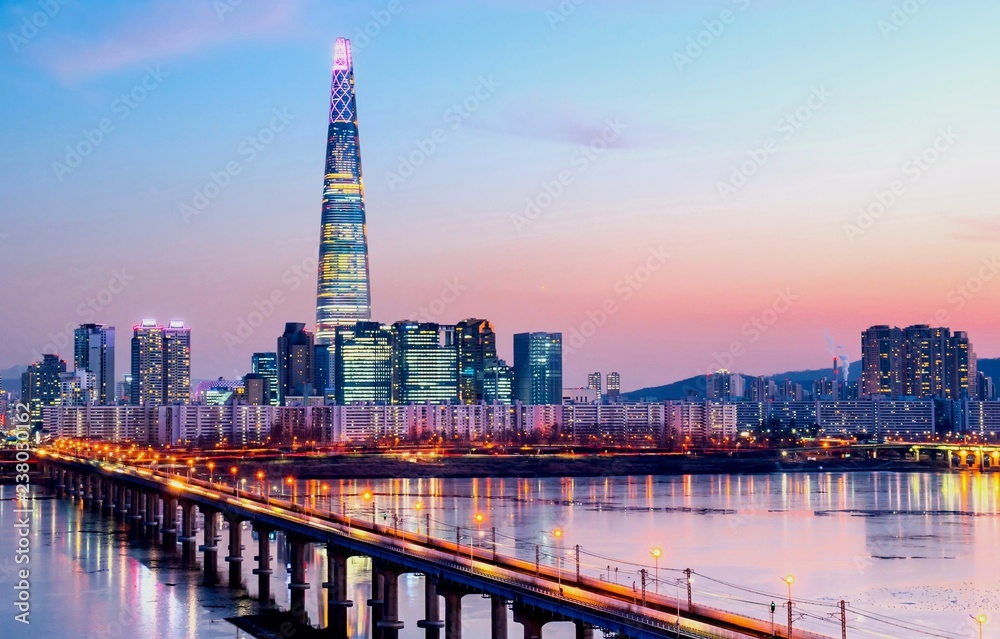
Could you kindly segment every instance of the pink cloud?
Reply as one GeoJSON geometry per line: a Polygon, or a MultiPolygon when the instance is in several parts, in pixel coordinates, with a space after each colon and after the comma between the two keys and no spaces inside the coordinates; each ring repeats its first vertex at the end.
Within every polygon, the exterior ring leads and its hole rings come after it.
{"type": "Polygon", "coordinates": [[[251,37],[264,36],[282,31],[289,23],[297,8],[297,1],[259,3],[192,0],[170,1],[158,0],[142,7],[130,7],[105,31],[88,38],[73,36],[57,40],[40,55],[40,63],[62,82],[72,85],[106,73],[192,53],[218,45],[251,37]]]}
{"type": "Polygon", "coordinates": [[[978,241],[995,242],[1000,241],[1000,220],[980,218],[962,217],[955,219],[962,228],[953,232],[952,236],[958,239],[973,241],[978,241]]]}

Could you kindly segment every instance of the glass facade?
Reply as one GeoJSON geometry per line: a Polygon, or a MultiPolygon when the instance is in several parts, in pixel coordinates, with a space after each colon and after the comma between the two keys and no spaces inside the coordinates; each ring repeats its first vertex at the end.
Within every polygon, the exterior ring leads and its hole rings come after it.
{"type": "Polygon", "coordinates": [[[514,365],[515,399],[523,403],[541,405],[562,403],[562,333],[538,333],[514,334],[514,365]]]}
{"type": "Polygon", "coordinates": [[[463,403],[472,404],[487,401],[484,385],[487,362],[497,358],[495,333],[492,325],[489,321],[480,319],[466,319],[456,325],[455,334],[458,363],[458,382],[460,399],[463,403]]]}
{"type": "Polygon", "coordinates": [[[393,325],[394,343],[394,403],[406,404],[415,403],[445,403],[458,401],[457,363],[454,328],[431,323],[399,322],[393,325]]]}
{"type": "Polygon", "coordinates": [[[360,322],[353,326],[336,328],[335,354],[336,403],[341,405],[362,402],[381,404],[391,404],[393,397],[393,333],[391,327],[374,322],[360,322]]]}
{"type": "Polygon", "coordinates": [[[370,319],[371,313],[368,254],[364,194],[350,41],[338,37],[335,48],[322,212],[317,294],[317,343],[333,344],[336,327],[370,319]]]}
{"type": "Polygon", "coordinates": [[[251,369],[253,374],[258,375],[265,379],[267,384],[267,397],[270,404],[274,405],[278,405],[278,375],[277,352],[253,353],[251,363],[251,369]]]}

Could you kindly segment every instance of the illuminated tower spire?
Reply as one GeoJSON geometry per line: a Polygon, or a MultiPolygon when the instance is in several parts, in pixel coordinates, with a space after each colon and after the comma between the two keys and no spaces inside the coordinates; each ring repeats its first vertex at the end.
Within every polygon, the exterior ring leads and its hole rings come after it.
{"type": "Polygon", "coordinates": [[[336,327],[371,318],[369,271],[364,194],[355,98],[353,65],[350,43],[347,39],[337,38],[335,45],[320,240],[317,297],[317,343],[332,344],[336,327]]]}

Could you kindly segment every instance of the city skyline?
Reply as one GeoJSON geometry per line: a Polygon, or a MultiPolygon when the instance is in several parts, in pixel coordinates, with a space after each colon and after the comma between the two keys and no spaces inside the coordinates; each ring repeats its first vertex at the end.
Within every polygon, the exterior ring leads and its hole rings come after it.
{"type": "MultiPolygon", "coordinates": [[[[799,29],[775,46],[774,55],[793,43],[813,62],[840,31],[839,55],[811,68],[747,48],[749,33],[770,33],[770,9],[730,3],[674,8],[640,27],[630,24],[631,6],[610,17],[598,2],[555,20],[542,9],[488,6],[477,11],[508,26],[512,34],[482,33],[469,15],[435,26],[444,4],[425,13],[358,5],[306,32],[304,43],[292,43],[285,33],[325,7],[292,2],[282,9],[237,8],[220,18],[214,11],[193,17],[208,36],[196,44],[183,39],[176,20],[157,25],[139,12],[106,20],[90,35],[76,31],[72,5],[23,46],[10,49],[0,72],[27,96],[6,114],[15,121],[44,97],[59,99],[38,113],[60,116],[58,128],[36,116],[23,131],[7,131],[19,161],[6,164],[12,219],[4,219],[1,265],[13,297],[33,300],[30,305],[5,305],[0,315],[5,334],[19,337],[0,344],[0,368],[29,363],[61,334],[70,345],[56,349],[63,360],[72,358],[72,327],[89,322],[124,327],[150,316],[182,317],[193,330],[193,378],[246,373],[250,353],[269,350],[284,324],[313,317],[318,166],[334,34],[354,37],[375,23],[356,52],[368,174],[374,317],[453,323],[467,317],[488,317],[501,336],[536,330],[564,333],[566,384],[582,386],[592,370],[621,370],[627,389],[659,384],[724,367],[718,356],[740,346],[737,368],[752,374],[825,367],[840,349],[860,360],[858,333],[874,323],[947,325],[974,335],[981,358],[1000,353],[1000,339],[992,329],[996,272],[982,174],[998,132],[981,108],[993,90],[972,81],[986,70],[962,59],[961,72],[944,71],[959,42],[955,15],[927,6],[893,32],[880,27],[892,6],[862,7],[818,27],[795,9],[782,14],[799,29]],[[94,222],[72,234],[44,232],[34,211],[40,201],[69,229],[67,211],[82,208],[94,222]],[[599,33],[643,33],[660,28],[664,51],[655,63],[623,39],[599,39],[599,33]],[[120,43],[130,27],[150,35],[149,44],[119,56],[102,55],[101,43],[120,43]],[[537,61],[586,35],[596,41],[569,66],[537,61]],[[467,38],[483,36],[472,56],[439,31],[460,26],[467,38]],[[64,146],[94,146],[77,167],[69,167],[64,146]],[[700,36],[728,8],[734,17],[718,36],[700,36]],[[875,51],[877,64],[854,77],[851,61],[875,51]],[[94,46],[90,55],[58,58],[80,39],[94,46]],[[609,79],[611,91],[595,96],[589,82],[595,72],[609,79]],[[399,57],[430,37],[436,55],[399,57]],[[651,78],[659,80],[645,111],[634,105],[651,78]],[[107,115],[113,126],[97,143],[85,138],[107,115]],[[179,170],[169,165],[189,145],[201,150],[179,170]],[[181,123],[167,114],[192,104],[202,108],[181,123]],[[518,35],[541,48],[529,54],[509,45],[518,35]],[[110,176],[134,185],[111,198],[110,176]],[[232,78],[222,78],[214,66],[238,62],[232,78]],[[156,178],[135,171],[137,157],[148,163],[156,178]],[[886,118],[905,101],[908,117],[886,118]],[[260,70],[253,96],[245,76],[260,70]],[[906,90],[917,78],[934,91],[906,90]],[[931,46],[920,36],[933,27],[936,38],[931,46]],[[781,143],[777,153],[766,150],[771,136],[781,143]],[[235,116],[221,124],[211,111],[235,116]],[[629,72],[611,73],[627,60],[629,72]]],[[[512,342],[504,336],[497,344],[499,357],[512,362],[512,342]]],[[[16,32],[21,19],[12,11],[5,26],[16,32]]],[[[115,369],[128,370],[121,351],[115,369]]]]}

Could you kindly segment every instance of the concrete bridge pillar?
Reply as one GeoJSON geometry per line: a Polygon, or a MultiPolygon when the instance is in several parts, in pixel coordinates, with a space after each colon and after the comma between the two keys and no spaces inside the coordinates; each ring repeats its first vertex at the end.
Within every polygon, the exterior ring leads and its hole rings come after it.
{"type": "Polygon", "coordinates": [[[127,513],[127,491],[123,484],[116,487],[116,499],[115,497],[116,506],[115,513],[122,516],[123,520],[127,513]]]}
{"type": "Polygon", "coordinates": [[[270,566],[270,540],[269,536],[271,532],[269,528],[255,523],[254,528],[258,536],[258,554],[256,558],[259,566],[253,570],[253,574],[258,575],[258,600],[266,606],[269,604],[270,596],[270,577],[272,573],[270,566]]]}
{"type": "Polygon", "coordinates": [[[543,634],[542,632],[543,626],[553,620],[551,616],[542,612],[514,606],[514,620],[522,625],[524,630],[523,639],[542,639],[543,634]]]}
{"type": "Polygon", "coordinates": [[[203,545],[199,546],[199,551],[203,551],[204,585],[214,585],[218,583],[217,555],[218,551],[216,540],[218,520],[218,511],[207,509],[203,507],[201,509],[204,515],[203,545]]]}
{"type": "Polygon", "coordinates": [[[289,537],[291,576],[289,585],[291,613],[296,621],[304,625],[309,623],[305,605],[305,592],[310,586],[306,579],[306,551],[309,543],[299,537],[289,537]]]}
{"type": "Polygon", "coordinates": [[[113,515],[116,507],[117,497],[117,491],[115,486],[111,480],[107,480],[103,482],[104,484],[104,494],[103,509],[106,510],[108,515],[113,515]]]}
{"type": "Polygon", "coordinates": [[[382,612],[382,607],[384,603],[382,597],[384,593],[383,582],[383,577],[378,560],[371,559],[371,597],[368,599],[367,604],[371,610],[370,616],[373,629],[377,628],[379,623],[383,617],[382,612]]]}
{"type": "Polygon", "coordinates": [[[462,633],[461,613],[462,611],[462,597],[466,594],[458,589],[440,589],[445,601],[445,639],[461,639],[462,633]]]}
{"type": "Polygon", "coordinates": [[[399,572],[387,567],[380,571],[382,578],[382,591],[383,611],[382,618],[377,624],[377,628],[382,630],[382,639],[397,639],[399,630],[404,627],[404,623],[399,620],[398,607],[398,582],[399,572]]]}
{"type": "Polygon", "coordinates": [[[354,602],[347,599],[347,563],[349,556],[338,551],[333,545],[327,543],[327,581],[323,583],[323,587],[327,589],[328,611],[329,618],[328,631],[334,639],[347,639],[348,635],[347,622],[347,608],[352,607],[354,602]]]}
{"type": "Polygon", "coordinates": [[[491,639],[508,639],[508,623],[506,602],[505,598],[494,595],[491,598],[491,639]]]}
{"type": "Polygon", "coordinates": [[[56,476],[56,489],[59,495],[64,496],[66,491],[67,475],[66,471],[62,469],[56,468],[54,472],[56,476]]]}
{"type": "Polygon", "coordinates": [[[242,551],[243,547],[241,541],[241,527],[242,519],[236,516],[226,517],[229,525],[229,533],[228,556],[225,557],[225,561],[229,564],[229,580],[228,584],[230,589],[238,589],[241,585],[242,551]]]}
{"type": "Polygon", "coordinates": [[[163,537],[163,546],[171,550],[175,550],[178,539],[177,516],[178,501],[176,498],[168,497],[164,500],[163,537]]]}
{"type": "Polygon", "coordinates": [[[153,491],[148,491],[145,495],[145,517],[144,522],[146,537],[155,542],[159,525],[159,497],[157,493],[153,491]]]}
{"type": "Polygon", "coordinates": [[[142,530],[142,523],[145,519],[144,510],[144,497],[142,491],[130,489],[131,497],[129,508],[129,514],[128,518],[130,525],[130,531],[134,532],[142,530]]]}
{"type": "Polygon", "coordinates": [[[69,495],[74,496],[78,493],[77,488],[78,487],[77,480],[77,474],[71,471],[68,474],[68,483],[67,481],[68,491],[69,495]]]}
{"type": "Polygon", "coordinates": [[[437,591],[437,585],[435,579],[430,575],[425,575],[425,618],[417,622],[417,627],[426,629],[426,635],[427,639],[439,639],[440,631],[445,625],[441,619],[440,606],[440,602],[437,591]]]}
{"type": "Polygon", "coordinates": [[[582,622],[575,622],[576,630],[576,639],[594,639],[594,629],[590,626],[582,622]]]}

